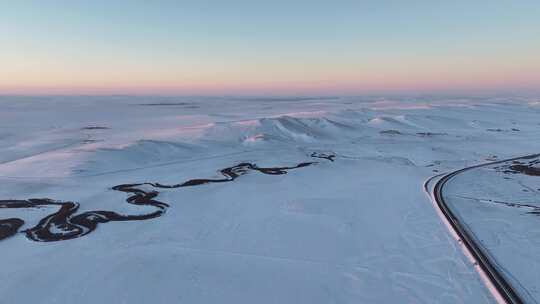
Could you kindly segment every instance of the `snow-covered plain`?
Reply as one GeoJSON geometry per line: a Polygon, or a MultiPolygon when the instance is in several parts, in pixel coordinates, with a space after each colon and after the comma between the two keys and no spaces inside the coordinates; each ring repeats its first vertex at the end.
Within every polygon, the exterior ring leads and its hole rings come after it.
{"type": "MultiPolygon", "coordinates": [[[[77,214],[99,210],[126,215],[147,214],[156,211],[154,206],[127,204],[128,194],[111,189],[116,185],[148,182],[172,185],[196,179],[226,179],[219,171],[245,162],[262,167],[293,167],[304,162],[318,162],[313,165],[286,170],[287,174],[268,174],[252,169],[232,181],[165,189],[141,184],[143,191],[160,191],[155,199],[169,205],[161,216],[146,220],[101,222],[94,231],[75,239],[52,242],[31,241],[23,232],[59,208],[49,205],[38,208],[0,208],[0,219],[19,218],[26,222],[16,234],[0,241],[0,303],[493,303],[492,297],[439,218],[423,188],[424,181],[437,174],[488,161],[540,152],[540,99],[522,98],[393,98],[290,98],[106,97],[5,97],[0,97],[0,200],[50,199],[81,204],[77,214]],[[330,160],[311,156],[336,155],[330,160]]],[[[491,212],[477,213],[486,225],[501,225],[498,219],[490,221],[491,212]]],[[[536,227],[527,236],[527,246],[538,248],[536,227]]],[[[489,245],[512,251],[502,238],[492,238],[489,245]]],[[[540,287],[537,271],[527,278],[529,287],[540,287]]],[[[512,215],[502,225],[511,226],[522,217],[512,215]]],[[[539,218],[528,215],[526,228],[539,218]]],[[[51,229],[60,234],[65,227],[55,226],[51,229]]]]}

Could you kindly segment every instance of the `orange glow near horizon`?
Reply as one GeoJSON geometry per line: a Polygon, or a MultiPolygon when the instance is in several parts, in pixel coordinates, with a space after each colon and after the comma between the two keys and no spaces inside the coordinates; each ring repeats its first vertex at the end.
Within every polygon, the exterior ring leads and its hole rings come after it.
{"type": "Polygon", "coordinates": [[[395,58],[386,61],[345,63],[291,62],[257,64],[237,62],[215,64],[204,64],[196,62],[179,64],[159,62],[146,63],[105,61],[98,63],[87,63],[67,64],[63,62],[39,61],[11,61],[0,59],[4,71],[0,76],[0,94],[74,94],[78,95],[107,94],[208,95],[246,95],[269,94],[277,95],[298,94],[360,94],[376,92],[422,92],[487,90],[492,91],[517,90],[538,90],[540,86],[540,63],[527,58],[511,59],[503,61],[487,57],[480,60],[473,59],[431,58],[395,58]]]}
{"type": "Polygon", "coordinates": [[[318,79],[305,80],[289,79],[269,81],[254,79],[249,81],[232,79],[228,81],[181,81],[177,82],[171,81],[154,82],[144,81],[137,83],[105,81],[93,81],[88,84],[83,81],[59,82],[50,81],[39,83],[31,83],[24,85],[0,83],[0,94],[29,95],[95,95],[129,94],[140,95],[244,95],[271,94],[275,95],[302,94],[357,94],[393,92],[487,91],[522,90],[533,90],[540,87],[540,73],[526,73],[515,71],[498,74],[478,73],[470,73],[466,76],[438,73],[434,73],[413,77],[407,79],[398,75],[379,74],[354,80],[340,79],[336,77],[322,77],[318,79]]]}

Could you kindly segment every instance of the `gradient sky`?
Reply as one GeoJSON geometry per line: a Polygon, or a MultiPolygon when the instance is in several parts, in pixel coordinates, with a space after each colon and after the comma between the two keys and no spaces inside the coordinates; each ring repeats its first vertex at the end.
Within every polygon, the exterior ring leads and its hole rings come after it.
{"type": "Polygon", "coordinates": [[[121,1],[49,1],[0,0],[0,94],[185,94],[194,95],[245,94],[354,94],[396,92],[540,92],[540,0],[518,1],[479,0],[473,1],[367,1],[259,0],[121,1]]]}

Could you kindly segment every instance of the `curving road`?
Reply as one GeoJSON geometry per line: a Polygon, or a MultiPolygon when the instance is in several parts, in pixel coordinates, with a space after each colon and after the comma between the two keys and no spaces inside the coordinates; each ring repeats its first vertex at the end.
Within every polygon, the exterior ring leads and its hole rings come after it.
{"type": "MultiPolygon", "coordinates": [[[[433,188],[431,195],[434,202],[458,238],[458,242],[464,245],[467,255],[473,259],[482,277],[488,279],[487,285],[497,300],[502,300],[506,303],[517,304],[525,303],[511,285],[497,269],[494,264],[490,259],[488,255],[475,238],[465,227],[446,204],[443,195],[444,187],[446,183],[456,176],[464,172],[477,168],[510,162],[526,159],[532,159],[540,156],[540,154],[535,154],[491,162],[464,168],[442,176],[436,183],[433,188]]],[[[425,186],[428,191],[428,184],[432,179],[441,176],[439,175],[427,181],[425,186]]]]}

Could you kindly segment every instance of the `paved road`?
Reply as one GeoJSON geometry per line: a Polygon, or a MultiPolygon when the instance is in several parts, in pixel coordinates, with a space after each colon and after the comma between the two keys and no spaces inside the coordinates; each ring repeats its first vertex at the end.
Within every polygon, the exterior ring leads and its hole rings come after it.
{"type": "Polygon", "coordinates": [[[525,303],[511,285],[496,268],[494,264],[476,239],[460,221],[444,201],[443,194],[445,184],[454,177],[464,172],[481,167],[523,159],[534,158],[540,156],[540,154],[534,154],[482,164],[461,169],[445,175],[439,179],[433,188],[432,196],[437,206],[459,238],[458,241],[460,241],[478,266],[483,275],[490,281],[489,287],[493,287],[495,292],[494,296],[503,300],[507,303],[516,304],[525,303]]]}

